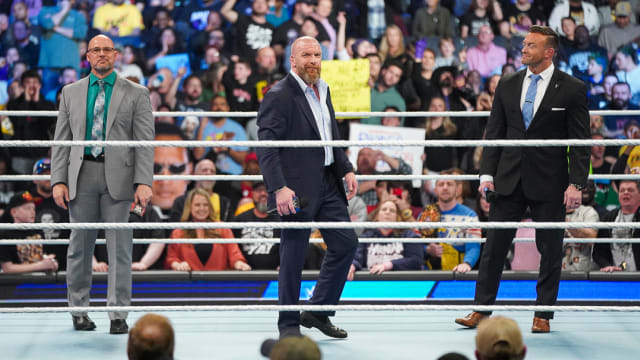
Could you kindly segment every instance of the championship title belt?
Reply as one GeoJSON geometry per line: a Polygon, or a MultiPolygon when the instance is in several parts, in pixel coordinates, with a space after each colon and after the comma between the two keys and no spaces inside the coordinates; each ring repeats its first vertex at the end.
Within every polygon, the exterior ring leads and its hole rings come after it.
{"type": "MultiPolygon", "coordinates": [[[[429,204],[424,207],[417,221],[422,222],[439,222],[441,218],[441,214],[438,206],[434,204],[429,204]]],[[[437,229],[433,228],[424,228],[419,230],[423,238],[431,237],[437,237],[437,229]]]]}

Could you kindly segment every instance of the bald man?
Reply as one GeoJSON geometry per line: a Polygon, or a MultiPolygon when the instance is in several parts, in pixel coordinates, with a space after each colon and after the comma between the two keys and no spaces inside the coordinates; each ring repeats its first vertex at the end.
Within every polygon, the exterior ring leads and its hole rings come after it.
{"type": "Polygon", "coordinates": [[[168,318],[161,315],[151,313],[143,316],[136,322],[130,332],[127,347],[128,360],[156,359],[169,360],[173,359],[173,355],[175,346],[175,336],[173,328],[168,318]]]}
{"type": "MultiPolygon", "coordinates": [[[[350,222],[347,200],[356,195],[357,185],[352,165],[341,148],[327,146],[322,148],[258,148],[257,154],[269,195],[270,208],[276,207],[282,221],[311,221],[350,222]],[[295,197],[308,200],[305,207],[296,209],[293,201],[295,197]],[[343,181],[343,177],[349,190],[347,195],[343,181]]],[[[302,36],[293,42],[290,60],[292,65],[291,72],[267,92],[259,110],[257,122],[259,127],[258,136],[260,140],[327,140],[340,139],[328,85],[321,78],[321,48],[316,39],[302,36]]],[[[309,304],[338,304],[358,242],[354,229],[319,229],[328,248],[320,271],[319,278],[309,304]]],[[[280,240],[279,305],[297,304],[299,299],[301,275],[311,229],[283,229],[280,240]]],[[[278,325],[281,337],[300,335],[300,325],[317,328],[329,337],[346,338],[347,332],[334,326],[329,319],[335,312],[289,312],[280,312],[278,325]]]]}
{"type": "MultiPolygon", "coordinates": [[[[127,223],[132,202],[138,204],[144,208],[151,199],[154,153],[153,148],[107,147],[94,146],[54,147],[52,151],[51,183],[53,188],[53,197],[57,205],[69,211],[71,223],[107,222],[127,223]]],[[[90,75],[63,88],[54,140],[114,140],[133,141],[154,139],[154,127],[152,111],[148,89],[118,76],[113,69],[117,52],[111,39],[103,34],[90,39],[86,56],[92,68],[90,75]]],[[[92,262],[97,230],[80,230],[72,230],[67,257],[67,282],[69,307],[89,307],[92,278],[92,262]]],[[[107,300],[107,306],[129,306],[131,301],[132,229],[117,230],[107,229],[105,233],[109,260],[107,300]]],[[[110,312],[110,334],[127,334],[126,312],[110,312]]],[[[72,312],[73,328],[80,331],[94,330],[96,326],[85,312],[72,312]]]]}

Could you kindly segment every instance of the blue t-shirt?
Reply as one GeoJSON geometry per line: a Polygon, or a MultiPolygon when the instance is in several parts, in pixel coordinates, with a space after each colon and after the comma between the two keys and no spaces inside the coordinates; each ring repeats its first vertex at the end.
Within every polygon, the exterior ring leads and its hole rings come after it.
{"type": "MultiPolygon", "coordinates": [[[[461,204],[456,204],[456,206],[450,210],[446,211],[441,211],[441,222],[478,222],[478,215],[470,208],[461,204]]],[[[472,267],[475,265],[479,257],[481,247],[479,243],[452,243],[451,245],[459,252],[464,252],[464,262],[468,263],[472,267]]],[[[475,229],[447,228],[447,229],[438,229],[438,238],[481,238],[481,229],[475,229]]]]}
{"type": "MultiPolygon", "coordinates": [[[[203,134],[202,140],[212,141],[213,140],[222,140],[224,133],[227,132],[233,133],[232,141],[247,141],[247,136],[243,127],[237,122],[227,118],[222,127],[215,126],[211,120],[206,125],[203,134]]],[[[240,175],[243,171],[242,165],[238,163],[228,154],[218,154],[216,161],[216,167],[218,172],[220,172],[232,175],[240,175]]],[[[249,147],[232,147],[233,150],[238,151],[247,151],[249,147]]],[[[206,148],[205,153],[209,152],[212,148],[206,148]]]]}

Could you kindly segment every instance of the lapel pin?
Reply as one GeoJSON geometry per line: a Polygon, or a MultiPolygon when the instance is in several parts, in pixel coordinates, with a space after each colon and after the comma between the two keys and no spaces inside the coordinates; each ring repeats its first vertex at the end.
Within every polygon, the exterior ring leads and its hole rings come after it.
{"type": "Polygon", "coordinates": [[[558,88],[558,84],[556,82],[555,87],[556,88],[558,88]]]}

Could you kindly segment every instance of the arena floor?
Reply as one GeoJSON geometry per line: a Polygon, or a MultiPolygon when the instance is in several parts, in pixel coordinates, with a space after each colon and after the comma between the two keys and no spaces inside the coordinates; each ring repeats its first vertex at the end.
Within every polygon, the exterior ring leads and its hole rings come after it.
{"type": "MultiPolygon", "coordinates": [[[[473,359],[475,330],[462,329],[453,322],[454,318],[465,314],[451,311],[415,311],[405,312],[343,311],[334,318],[335,323],[349,331],[349,338],[345,340],[329,339],[317,331],[304,329],[303,333],[318,341],[325,360],[380,359],[386,360],[403,359],[435,359],[448,351],[457,351],[473,359]]],[[[500,312],[499,314],[514,318],[521,327],[528,350],[526,360],[631,359],[638,359],[640,339],[640,313],[568,312],[557,313],[550,334],[530,334],[532,314],[528,312],[500,312]]],[[[89,314],[99,327],[96,332],[76,332],[72,330],[70,315],[62,313],[22,313],[18,314],[0,314],[0,358],[6,360],[51,359],[82,359],[101,360],[126,359],[126,335],[108,335],[109,323],[106,312],[89,314]]],[[[168,312],[164,314],[170,318],[176,331],[176,360],[204,359],[263,359],[259,353],[260,344],[265,338],[276,337],[276,312],[168,312]]],[[[128,321],[131,326],[142,313],[131,313],[128,321]]]]}

